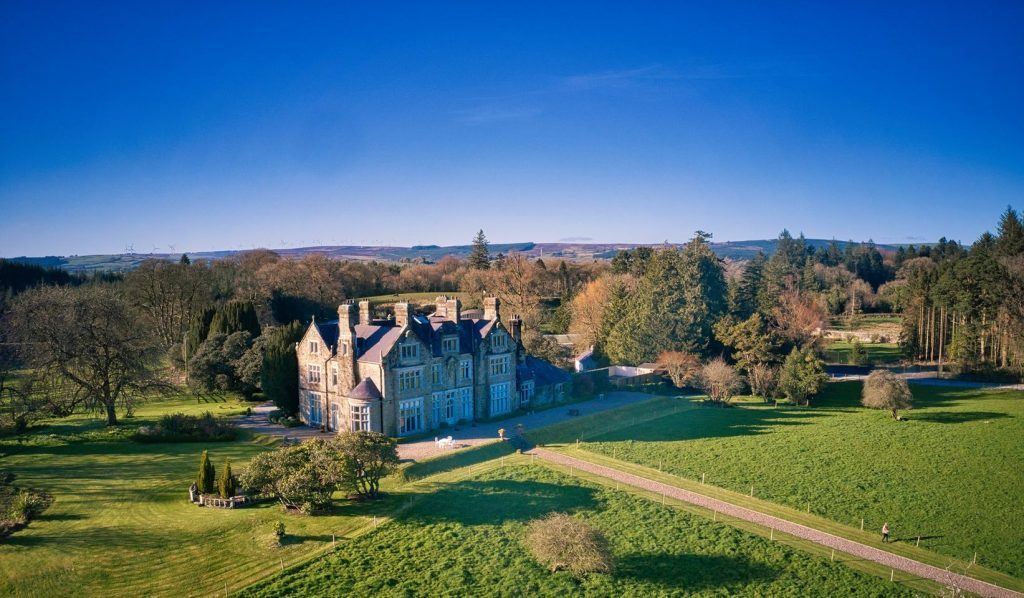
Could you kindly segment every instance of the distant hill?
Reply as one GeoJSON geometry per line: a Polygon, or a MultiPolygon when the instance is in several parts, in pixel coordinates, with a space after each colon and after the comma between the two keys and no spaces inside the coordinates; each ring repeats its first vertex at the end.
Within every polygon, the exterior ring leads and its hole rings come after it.
{"type": "MultiPolygon", "coordinates": [[[[411,247],[381,246],[325,246],[278,249],[272,250],[286,258],[298,258],[306,254],[319,253],[337,259],[396,262],[435,262],[447,256],[464,257],[469,255],[471,245],[444,246],[430,245],[420,245],[411,247]]],[[[524,243],[490,244],[491,255],[519,252],[532,257],[548,257],[582,261],[610,259],[621,249],[631,249],[643,245],[654,246],[658,244],[614,243],[524,243]]],[[[109,255],[24,257],[10,258],[10,261],[63,269],[70,272],[121,271],[131,270],[147,259],[179,260],[180,254],[155,253],[149,254],[130,253],[109,255]]],[[[750,259],[760,250],[770,255],[776,248],[776,240],[712,242],[712,248],[720,257],[737,260],[750,259]]],[[[232,250],[188,253],[192,260],[215,260],[230,257],[241,252],[232,250]]],[[[807,239],[807,243],[815,247],[826,247],[832,241],[821,239],[807,239]]],[[[879,244],[878,248],[884,252],[896,250],[899,246],[879,244]]],[[[848,242],[839,242],[841,248],[848,242]]]]}

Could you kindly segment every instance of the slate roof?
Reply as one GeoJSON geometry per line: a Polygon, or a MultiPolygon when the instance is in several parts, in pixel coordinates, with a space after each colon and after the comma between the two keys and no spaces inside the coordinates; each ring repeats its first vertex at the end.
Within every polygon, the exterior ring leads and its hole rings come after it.
{"type": "MultiPolygon", "coordinates": [[[[410,318],[409,329],[420,338],[423,343],[428,346],[435,357],[442,354],[442,337],[456,333],[459,337],[459,352],[464,355],[474,352],[482,340],[496,326],[497,320],[463,319],[457,323],[438,317],[425,317],[417,315],[410,318]]],[[[397,326],[392,322],[375,321],[371,324],[358,324],[354,327],[358,344],[358,361],[380,363],[382,359],[401,338],[403,328],[397,326]]],[[[326,344],[336,350],[339,334],[338,320],[316,322],[317,329],[326,344]]]]}
{"type": "Polygon", "coordinates": [[[319,333],[327,347],[336,347],[338,339],[338,320],[331,320],[333,321],[315,322],[319,333]]]}
{"type": "Polygon", "coordinates": [[[360,382],[358,383],[348,395],[349,398],[365,400],[378,400],[382,398],[382,396],[371,378],[365,378],[360,382]]]}
{"type": "Polygon", "coordinates": [[[527,355],[525,359],[525,368],[531,373],[537,387],[568,382],[571,378],[570,374],[548,362],[542,359],[527,355]]]}

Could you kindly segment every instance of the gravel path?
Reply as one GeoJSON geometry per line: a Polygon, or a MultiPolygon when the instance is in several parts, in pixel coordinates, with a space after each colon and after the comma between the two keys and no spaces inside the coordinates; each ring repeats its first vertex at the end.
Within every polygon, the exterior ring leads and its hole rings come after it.
{"type": "MultiPolygon", "coordinates": [[[[504,428],[510,437],[518,424],[522,424],[527,433],[531,430],[561,422],[576,417],[568,415],[570,410],[575,410],[579,417],[653,398],[654,395],[636,392],[617,391],[606,393],[601,397],[582,402],[564,405],[533,413],[492,422],[467,424],[435,432],[438,437],[452,436],[456,447],[474,446],[495,441],[498,437],[498,430],[504,428]]],[[[432,438],[398,444],[399,455],[402,460],[420,460],[457,449],[439,449],[432,438]]]]}
{"type": "Polygon", "coordinates": [[[580,470],[716,511],[723,514],[758,524],[858,557],[923,578],[933,580],[945,586],[953,584],[966,591],[989,597],[1022,597],[1024,594],[942,569],[805,526],[713,498],[614,469],[541,448],[534,448],[528,451],[547,461],[580,470]]]}

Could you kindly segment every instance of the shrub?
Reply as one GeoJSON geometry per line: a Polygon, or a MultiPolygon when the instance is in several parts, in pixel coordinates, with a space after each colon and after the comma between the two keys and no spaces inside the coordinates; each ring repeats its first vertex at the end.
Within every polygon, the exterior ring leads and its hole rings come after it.
{"type": "Polygon", "coordinates": [[[297,445],[280,447],[274,450],[258,454],[252,458],[242,477],[242,485],[250,491],[275,497],[286,508],[309,513],[323,510],[331,504],[332,494],[346,482],[345,458],[334,440],[314,439],[297,445]]]}
{"type": "Polygon", "coordinates": [[[698,376],[698,381],[701,387],[708,395],[711,400],[722,405],[727,404],[731,399],[743,386],[743,379],[736,371],[734,367],[728,364],[722,358],[716,358],[704,365],[698,376]]]}
{"type": "Polygon", "coordinates": [[[279,520],[272,523],[269,527],[270,529],[269,534],[269,542],[272,547],[280,547],[284,538],[286,531],[285,524],[279,520]]]}
{"type": "Polygon", "coordinates": [[[864,382],[862,393],[862,403],[865,407],[889,410],[894,420],[899,420],[898,409],[908,410],[912,408],[912,394],[906,380],[887,370],[875,370],[868,376],[864,382]]]}
{"type": "Polygon", "coordinates": [[[198,416],[187,415],[180,413],[170,414],[162,416],[155,425],[140,427],[133,437],[137,442],[184,442],[225,441],[236,440],[238,432],[236,426],[227,420],[217,418],[210,411],[198,416]]]}
{"type": "Polygon", "coordinates": [[[861,342],[858,338],[854,338],[851,342],[848,360],[849,365],[862,365],[866,360],[866,352],[861,342]]]}
{"type": "Polygon", "coordinates": [[[215,470],[213,464],[209,459],[207,451],[203,450],[201,456],[198,474],[196,481],[199,493],[204,494],[211,494],[214,492],[215,476],[215,470]]]}
{"type": "Polygon", "coordinates": [[[591,573],[610,573],[613,565],[611,553],[606,539],[600,532],[587,523],[566,514],[554,513],[544,518],[535,520],[529,524],[526,536],[526,545],[539,563],[547,567],[552,571],[565,570],[578,578],[591,573]]]}
{"type": "Polygon", "coordinates": [[[296,416],[287,414],[279,410],[275,410],[268,414],[268,421],[289,428],[300,426],[302,423],[296,416]]]}
{"type": "Polygon", "coordinates": [[[231,470],[230,459],[225,459],[225,463],[221,470],[217,479],[217,488],[221,498],[229,498],[235,496],[236,492],[236,482],[231,470]]]}
{"type": "Polygon", "coordinates": [[[781,369],[779,376],[779,390],[793,403],[805,405],[809,403],[809,398],[821,391],[828,380],[822,361],[815,356],[811,349],[801,350],[795,347],[787,357],[781,369]]]}

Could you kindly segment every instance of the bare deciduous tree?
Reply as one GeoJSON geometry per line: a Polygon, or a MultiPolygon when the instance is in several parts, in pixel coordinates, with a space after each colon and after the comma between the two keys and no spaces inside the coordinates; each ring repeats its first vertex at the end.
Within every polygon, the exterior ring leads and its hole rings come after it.
{"type": "Polygon", "coordinates": [[[825,325],[827,321],[827,314],[824,308],[808,294],[795,291],[787,291],[781,295],[773,314],[776,326],[780,333],[801,347],[811,346],[819,337],[820,331],[825,325]]]}
{"type": "Polygon", "coordinates": [[[588,523],[566,514],[555,513],[543,518],[531,522],[527,531],[526,542],[528,547],[538,561],[553,571],[566,570],[579,578],[589,573],[609,573],[613,567],[612,555],[605,537],[588,523]]]}
{"type": "Polygon", "coordinates": [[[671,380],[677,388],[681,388],[690,384],[697,379],[702,369],[699,359],[692,354],[679,351],[665,351],[660,354],[657,361],[658,365],[666,369],[671,380]]]}
{"type": "Polygon", "coordinates": [[[700,385],[712,401],[724,405],[728,403],[731,399],[743,386],[743,380],[734,367],[730,365],[719,357],[710,361],[702,368],[699,378],[700,385]]]}
{"type": "Polygon", "coordinates": [[[913,397],[907,381],[888,370],[875,370],[868,376],[864,382],[862,393],[862,403],[865,407],[889,410],[895,420],[899,420],[898,410],[911,410],[913,397]]]}
{"type": "Polygon", "coordinates": [[[25,361],[43,379],[48,379],[65,388],[85,407],[105,412],[108,425],[117,425],[117,407],[121,406],[129,412],[145,393],[169,387],[155,377],[158,353],[153,331],[138,317],[136,312],[110,286],[88,286],[84,287],[43,287],[24,293],[14,301],[11,317],[13,337],[21,344],[25,361]]]}
{"type": "Polygon", "coordinates": [[[763,398],[767,402],[776,397],[778,393],[779,372],[777,367],[764,363],[759,363],[754,365],[749,369],[748,376],[748,382],[750,386],[752,394],[763,398]]]}

